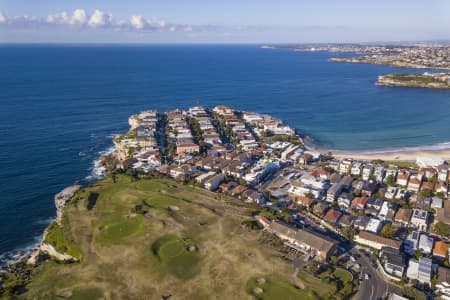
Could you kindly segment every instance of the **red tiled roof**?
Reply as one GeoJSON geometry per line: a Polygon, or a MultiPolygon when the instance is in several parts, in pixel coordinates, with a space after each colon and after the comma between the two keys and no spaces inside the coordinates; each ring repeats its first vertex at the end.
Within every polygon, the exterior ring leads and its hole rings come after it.
{"type": "Polygon", "coordinates": [[[342,214],[340,211],[334,209],[330,209],[326,214],[324,217],[325,220],[333,223],[337,222],[337,221],[342,214]]]}

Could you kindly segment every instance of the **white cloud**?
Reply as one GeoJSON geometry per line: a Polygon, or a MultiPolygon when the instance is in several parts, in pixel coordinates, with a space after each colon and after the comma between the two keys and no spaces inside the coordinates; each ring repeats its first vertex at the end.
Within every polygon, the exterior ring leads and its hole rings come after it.
{"type": "Polygon", "coordinates": [[[88,18],[87,14],[86,14],[85,10],[81,9],[76,9],[74,12],[70,22],[72,24],[84,24],[87,22],[88,18]]]}
{"type": "Polygon", "coordinates": [[[145,27],[146,23],[145,19],[141,16],[133,15],[130,21],[132,26],[137,29],[143,29],[145,27]]]}
{"type": "Polygon", "coordinates": [[[39,25],[54,26],[78,26],[86,29],[93,28],[105,28],[117,31],[122,30],[155,31],[165,31],[170,32],[181,31],[192,32],[194,28],[187,24],[178,24],[170,23],[163,19],[151,18],[146,18],[141,15],[132,15],[129,19],[121,18],[114,18],[111,14],[102,11],[98,9],[94,10],[91,14],[82,8],[78,8],[72,12],[68,12],[64,11],[52,14],[45,17],[25,16],[14,16],[6,17],[0,11],[0,24],[5,23],[12,26],[17,25],[29,25],[39,29],[39,25]]]}
{"type": "Polygon", "coordinates": [[[5,23],[6,22],[6,18],[0,10],[0,23],[5,23]]]}
{"type": "Polygon", "coordinates": [[[107,14],[97,9],[96,9],[90,18],[88,22],[88,25],[91,27],[100,27],[105,26],[110,24],[112,19],[112,15],[111,14],[107,14]]]}
{"type": "Polygon", "coordinates": [[[48,23],[57,24],[64,24],[69,23],[70,19],[70,18],[67,12],[64,11],[56,14],[48,15],[46,19],[46,20],[48,23]]]}

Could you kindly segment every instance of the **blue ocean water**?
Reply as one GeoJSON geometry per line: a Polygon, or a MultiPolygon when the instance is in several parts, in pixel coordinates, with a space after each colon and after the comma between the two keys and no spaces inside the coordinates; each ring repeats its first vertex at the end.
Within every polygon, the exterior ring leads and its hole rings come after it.
{"type": "Polygon", "coordinates": [[[128,130],[127,119],[129,115],[146,109],[164,110],[201,104],[210,106],[225,104],[240,109],[269,113],[315,138],[319,146],[332,149],[357,150],[419,146],[428,146],[450,142],[448,123],[450,119],[450,92],[441,90],[378,87],[373,84],[379,74],[424,71],[399,69],[385,66],[333,63],[327,61],[332,55],[328,53],[262,49],[257,45],[211,45],[109,46],[3,45],[0,49],[0,255],[1,263],[19,250],[35,243],[46,226],[54,216],[53,195],[69,184],[90,182],[94,159],[112,145],[110,135],[128,130]]]}

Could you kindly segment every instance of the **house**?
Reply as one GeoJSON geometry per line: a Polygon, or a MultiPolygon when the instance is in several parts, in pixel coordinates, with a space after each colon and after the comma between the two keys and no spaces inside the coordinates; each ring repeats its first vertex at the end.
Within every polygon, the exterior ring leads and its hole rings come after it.
{"type": "Polygon", "coordinates": [[[329,179],[330,173],[322,168],[317,168],[313,170],[310,175],[314,177],[320,177],[320,178],[325,180],[329,179]]]}
{"type": "Polygon", "coordinates": [[[260,192],[253,190],[248,190],[244,193],[248,192],[247,197],[247,202],[259,204],[257,205],[263,205],[266,203],[266,199],[264,195],[260,192]]]}
{"type": "Polygon", "coordinates": [[[365,181],[369,180],[371,178],[373,171],[373,166],[371,165],[366,165],[363,167],[362,174],[362,179],[365,181]]]}
{"type": "Polygon", "coordinates": [[[326,202],[322,201],[317,203],[313,206],[313,210],[314,214],[319,216],[323,216],[328,208],[328,204],[326,202]]]}
{"type": "Polygon", "coordinates": [[[339,220],[338,225],[342,227],[348,227],[352,225],[354,220],[354,217],[352,215],[348,214],[343,214],[339,220]]]}
{"type": "Polygon", "coordinates": [[[407,227],[409,224],[411,218],[412,212],[412,210],[407,208],[399,208],[395,215],[394,220],[395,223],[399,225],[407,227]]]}
{"type": "Polygon", "coordinates": [[[366,216],[359,216],[354,220],[353,225],[354,227],[359,230],[365,230],[366,227],[370,220],[370,218],[366,216]]]}
{"type": "Polygon", "coordinates": [[[298,196],[294,197],[294,199],[297,203],[298,204],[304,206],[308,208],[310,208],[314,202],[314,199],[309,197],[303,196],[298,196]]]}
{"type": "Polygon", "coordinates": [[[196,169],[186,164],[187,165],[182,165],[170,170],[170,176],[177,179],[183,180],[194,174],[196,171],[196,169]]]}
{"type": "Polygon", "coordinates": [[[448,243],[447,243],[443,241],[436,241],[434,245],[433,252],[433,256],[439,259],[445,259],[447,255],[449,246],[448,243]]]}
{"type": "Polygon", "coordinates": [[[408,234],[404,241],[404,248],[405,252],[411,255],[415,255],[416,252],[418,247],[419,241],[420,233],[416,231],[413,231],[409,234],[408,234]]]}
{"type": "Polygon", "coordinates": [[[242,185],[239,185],[237,186],[230,191],[232,196],[238,196],[240,195],[247,190],[247,187],[242,185]]]}
{"type": "Polygon", "coordinates": [[[365,181],[361,190],[363,194],[370,197],[371,196],[376,192],[378,188],[378,184],[374,181],[370,180],[366,181],[365,181]]]}
{"type": "Polygon", "coordinates": [[[347,193],[343,193],[339,196],[338,201],[338,206],[342,208],[347,209],[350,207],[351,203],[354,198],[353,194],[347,193]]]}
{"type": "Polygon", "coordinates": [[[389,293],[389,295],[387,299],[388,300],[408,300],[410,299],[399,295],[398,295],[394,293],[389,293]]]}
{"type": "Polygon", "coordinates": [[[383,237],[370,232],[364,231],[360,231],[358,235],[355,235],[355,242],[368,246],[375,249],[380,250],[384,247],[389,247],[397,249],[399,249],[401,245],[401,242],[399,241],[383,237]]]}
{"type": "Polygon", "coordinates": [[[388,247],[382,247],[379,256],[383,265],[384,270],[389,274],[399,278],[401,278],[406,268],[406,262],[404,253],[400,252],[400,250],[396,248],[388,247]]]}
{"type": "Polygon", "coordinates": [[[436,219],[439,221],[443,222],[448,225],[450,225],[450,201],[444,201],[443,204],[443,208],[440,208],[436,209],[436,219]]]}
{"type": "Polygon", "coordinates": [[[311,154],[305,153],[302,155],[301,155],[298,162],[299,162],[299,164],[307,165],[311,163],[313,160],[313,156],[311,154]]]}
{"type": "Polygon", "coordinates": [[[397,186],[398,185],[406,187],[408,184],[409,179],[410,175],[410,173],[409,172],[405,170],[400,170],[398,174],[396,184],[397,182],[397,186]]]}
{"type": "Polygon", "coordinates": [[[326,221],[331,223],[336,224],[340,217],[341,217],[342,214],[343,213],[337,210],[332,208],[333,209],[328,210],[328,211],[323,218],[326,221]]]}
{"type": "Polygon", "coordinates": [[[178,155],[182,155],[192,153],[198,153],[200,149],[199,145],[192,143],[186,143],[184,144],[177,144],[176,146],[176,150],[178,155]]]}
{"type": "Polygon", "coordinates": [[[340,162],[338,170],[340,174],[349,174],[352,167],[352,160],[350,159],[344,159],[340,162]]]}
{"type": "Polygon", "coordinates": [[[369,200],[365,197],[355,197],[352,202],[352,208],[358,210],[363,210],[365,207],[368,201],[369,200]]]}
{"type": "Polygon", "coordinates": [[[379,198],[371,197],[370,197],[367,202],[367,208],[370,208],[376,210],[378,212],[381,208],[384,202],[384,200],[379,198]]]}
{"type": "Polygon", "coordinates": [[[341,192],[342,190],[342,184],[340,183],[335,183],[328,189],[327,194],[327,200],[328,202],[332,202],[335,201],[341,192]]]}
{"type": "Polygon", "coordinates": [[[199,175],[195,178],[195,181],[202,185],[204,185],[207,180],[208,179],[214,176],[216,173],[211,171],[211,172],[204,173],[199,175]]]}
{"type": "Polygon", "coordinates": [[[448,175],[449,171],[449,165],[448,165],[442,164],[444,165],[439,165],[437,168],[438,175],[437,176],[438,180],[442,182],[447,182],[448,175]]]}
{"type": "Polygon", "coordinates": [[[440,266],[437,271],[436,282],[434,294],[439,295],[439,299],[446,300],[450,300],[450,270],[449,268],[445,268],[440,266]]]}
{"type": "Polygon", "coordinates": [[[223,182],[225,178],[223,174],[219,173],[221,174],[217,174],[207,179],[205,183],[204,184],[205,188],[209,189],[210,190],[214,190],[218,188],[220,184],[221,183],[223,182]]]}
{"type": "Polygon", "coordinates": [[[225,183],[220,184],[219,188],[220,188],[222,192],[228,192],[230,191],[238,185],[239,184],[233,181],[229,181],[231,182],[225,183]]]}
{"type": "Polygon", "coordinates": [[[360,176],[362,172],[362,163],[360,162],[357,162],[353,163],[350,174],[354,176],[360,176]]]}
{"type": "Polygon", "coordinates": [[[387,189],[385,193],[385,198],[390,199],[394,199],[398,189],[396,187],[392,187],[391,186],[387,187],[387,189]]]}
{"type": "Polygon", "coordinates": [[[418,263],[417,278],[413,278],[413,279],[417,279],[419,282],[424,283],[430,284],[431,283],[432,269],[432,260],[428,258],[424,257],[420,257],[418,263]]]}
{"type": "Polygon", "coordinates": [[[415,208],[414,210],[413,208],[412,216],[410,222],[410,226],[412,226],[416,228],[420,231],[426,231],[428,226],[429,213],[427,211],[420,209],[415,208]]]}
{"type": "Polygon", "coordinates": [[[432,253],[434,243],[434,239],[428,236],[427,234],[423,233],[421,234],[420,235],[418,247],[418,250],[424,254],[427,255],[432,253]]]}
{"type": "Polygon", "coordinates": [[[443,200],[441,198],[437,197],[433,197],[431,202],[431,206],[430,207],[434,209],[442,208],[443,206],[443,200]]]}
{"type": "Polygon", "coordinates": [[[333,254],[334,254],[338,246],[336,242],[327,237],[317,233],[299,229],[295,229],[289,226],[277,221],[273,221],[265,229],[271,232],[276,235],[281,239],[286,241],[297,249],[299,249],[306,253],[310,255],[315,255],[324,261],[325,261],[333,254]]]}
{"type": "Polygon", "coordinates": [[[435,187],[435,183],[427,181],[423,181],[421,186],[421,190],[426,190],[433,191],[435,187]]]}
{"type": "Polygon", "coordinates": [[[346,175],[341,179],[340,183],[342,186],[342,190],[348,192],[349,192],[352,186],[353,181],[353,177],[346,175]]]}
{"type": "Polygon", "coordinates": [[[407,189],[411,191],[418,192],[420,189],[421,184],[421,180],[416,176],[412,176],[409,181],[407,188],[407,189]]]}
{"type": "Polygon", "coordinates": [[[383,166],[376,166],[374,170],[373,176],[377,182],[382,183],[385,176],[385,170],[383,166]]]}
{"type": "Polygon", "coordinates": [[[378,219],[379,218],[384,221],[392,221],[397,210],[398,205],[397,204],[386,201],[384,201],[382,206],[378,215],[378,219]]]}
{"type": "Polygon", "coordinates": [[[377,234],[381,228],[382,226],[382,224],[380,220],[374,218],[370,218],[365,229],[365,231],[370,232],[377,234]]]}

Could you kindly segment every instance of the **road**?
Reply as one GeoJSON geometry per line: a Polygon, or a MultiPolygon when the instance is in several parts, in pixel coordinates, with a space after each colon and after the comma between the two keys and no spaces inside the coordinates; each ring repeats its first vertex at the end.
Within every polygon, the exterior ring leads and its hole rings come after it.
{"type": "Polygon", "coordinates": [[[363,279],[360,283],[359,289],[354,298],[356,300],[372,300],[381,299],[386,293],[391,292],[400,292],[398,287],[388,283],[383,280],[374,267],[372,267],[371,260],[362,252],[355,248],[354,247],[351,251],[352,254],[356,259],[359,264],[361,264],[361,274],[363,279]],[[369,280],[364,279],[364,274],[369,274],[369,280]]]}

